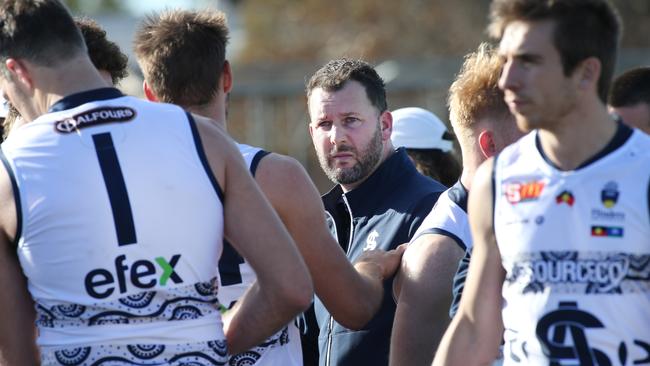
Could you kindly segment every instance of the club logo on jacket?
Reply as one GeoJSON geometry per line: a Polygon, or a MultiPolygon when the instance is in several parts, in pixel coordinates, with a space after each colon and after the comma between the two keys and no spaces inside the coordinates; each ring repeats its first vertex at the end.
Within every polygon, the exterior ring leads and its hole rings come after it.
{"type": "Polygon", "coordinates": [[[377,240],[380,234],[376,231],[378,230],[374,230],[367,236],[366,240],[366,244],[363,249],[363,251],[372,250],[376,249],[377,245],[377,240]]]}

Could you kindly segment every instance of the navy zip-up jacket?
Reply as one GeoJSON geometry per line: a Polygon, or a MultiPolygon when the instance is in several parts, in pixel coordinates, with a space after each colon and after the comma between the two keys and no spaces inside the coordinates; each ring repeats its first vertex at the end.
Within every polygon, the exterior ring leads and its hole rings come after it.
{"type": "MultiPolygon", "coordinates": [[[[404,149],[400,148],[383,162],[360,186],[345,194],[339,185],[322,197],[324,203],[330,227],[352,263],[366,249],[379,248],[389,250],[409,241],[446,187],[439,183],[417,172],[404,149]]],[[[379,311],[361,331],[353,331],[345,328],[333,320],[321,302],[316,298],[315,305],[316,316],[320,329],[319,341],[320,366],[371,365],[375,366],[388,365],[388,358],[393,320],[396,308],[392,293],[392,279],[384,281],[384,298],[379,311]]]]}

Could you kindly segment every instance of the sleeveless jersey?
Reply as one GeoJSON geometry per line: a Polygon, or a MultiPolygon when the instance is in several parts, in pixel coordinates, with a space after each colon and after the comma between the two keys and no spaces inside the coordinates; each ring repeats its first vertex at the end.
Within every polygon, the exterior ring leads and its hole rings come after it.
{"type": "Polygon", "coordinates": [[[468,191],[459,181],[442,194],[436,203],[430,214],[427,216],[411,241],[414,242],[419,236],[429,234],[437,234],[446,236],[454,240],[465,252],[464,257],[459,261],[458,268],[452,282],[452,301],[449,312],[451,319],[456,314],[463,291],[469,265],[471,255],[472,241],[467,211],[468,197],[468,191]]]}
{"type": "MultiPolygon", "coordinates": [[[[233,366],[272,365],[281,365],[285,366],[302,365],[302,352],[299,331],[293,322],[261,344],[243,353],[231,356],[228,361],[228,365],[233,366]]],[[[223,254],[219,262],[220,286],[219,297],[220,303],[229,308],[244,295],[245,291],[256,281],[256,275],[249,263],[225,240],[223,254]]],[[[262,158],[270,153],[259,148],[243,144],[238,144],[239,149],[252,175],[254,176],[258,165],[262,158]]]]}
{"type": "Polygon", "coordinates": [[[37,310],[38,343],[43,365],[189,365],[223,365],[226,361],[226,347],[217,297],[217,261],[222,251],[223,229],[222,193],[209,168],[192,117],[177,106],[149,102],[125,96],[115,89],[107,88],[72,95],[55,104],[47,114],[16,129],[2,145],[6,165],[12,175],[20,228],[17,243],[17,253],[37,310]]]}
{"type": "Polygon", "coordinates": [[[573,171],[559,171],[545,159],[538,144],[536,130],[503,151],[496,159],[494,172],[495,186],[494,224],[496,237],[506,275],[502,292],[505,301],[503,310],[505,365],[628,365],[649,363],[650,356],[650,136],[620,125],[616,136],[604,151],[585,165],[573,171]]]}
{"type": "Polygon", "coordinates": [[[433,209],[427,216],[411,240],[412,243],[420,236],[428,234],[438,234],[450,237],[464,250],[471,251],[472,244],[471,233],[468,220],[467,207],[468,191],[459,181],[442,194],[441,194],[433,209]]]}

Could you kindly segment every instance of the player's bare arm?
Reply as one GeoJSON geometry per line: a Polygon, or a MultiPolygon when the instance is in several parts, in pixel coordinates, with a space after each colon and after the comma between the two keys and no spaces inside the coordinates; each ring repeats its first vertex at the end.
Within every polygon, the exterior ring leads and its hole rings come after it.
{"type": "Polygon", "coordinates": [[[503,328],[501,313],[502,303],[501,290],[505,275],[495,237],[493,223],[493,185],[492,181],[493,159],[489,159],[480,166],[475,175],[469,197],[468,210],[471,229],[474,245],[467,278],[458,312],[445,333],[438,349],[433,365],[457,365],[461,366],[490,364],[498,355],[498,349],[502,338],[503,328]]]}
{"type": "Polygon", "coordinates": [[[239,353],[260,343],[309,306],[313,293],[311,279],[304,263],[292,240],[276,214],[263,196],[244,164],[241,155],[230,138],[210,120],[202,117],[195,117],[203,145],[210,165],[225,194],[224,204],[225,218],[225,236],[250,264],[257,274],[257,281],[237,304],[224,318],[224,329],[231,354],[239,353]]]}
{"type": "Polygon", "coordinates": [[[373,317],[380,305],[383,295],[383,280],[392,276],[398,266],[403,249],[386,252],[380,251],[373,251],[356,261],[353,267],[338,244],[328,230],[325,221],[325,211],[317,190],[302,166],[295,159],[277,154],[270,154],[262,159],[256,173],[256,179],[260,187],[273,206],[295,241],[312,275],[315,291],[336,320],[347,328],[360,329],[373,317]]]}
{"type": "Polygon", "coordinates": [[[22,272],[14,245],[17,227],[16,208],[10,179],[4,166],[0,166],[0,290],[2,294],[0,298],[0,365],[39,365],[38,351],[35,343],[36,335],[34,322],[35,316],[33,303],[27,289],[27,281],[22,272]]]}
{"type": "Polygon", "coordinates": [[[409,246],[404,255],[395,286],[396,290],[397,306],[391,338],[390,365],[416,365],[431,364],[437,346],[449,322],[448,310],[452,300],[451,284],[460,259],[463,255],[463,251],[453,239],[445,236],[434,234],[429,234],[421,236],[409,246]]]}

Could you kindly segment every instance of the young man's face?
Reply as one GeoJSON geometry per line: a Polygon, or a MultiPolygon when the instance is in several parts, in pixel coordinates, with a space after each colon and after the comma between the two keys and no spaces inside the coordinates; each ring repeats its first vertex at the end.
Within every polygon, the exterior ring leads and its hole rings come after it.
{"type": "Polygon", "coordinates": [[[346,187],[353,188],[367,178],[376,168],[383,159],[384,145],[390,137],[392,122],[389,112],[380,113],[371,103],[362,84],[355,81],[348,81],[339,91],[326,91],[321,88],[317,88],[312,91],[308,101],[310,118],[309,130],[321,167],[331,180],[346,187]]]}
{"type": "Polygon", "coordinates": [[[527,131],[537,128],[549,127],[575,109],[577,94],[577,87],[575,79],[570,76],[565,76],[560,55],[552,40],[554,23],[550,21],[529,22],[525,21],[513,21],[506,26],[499,48],[499,53],[504,60],[504,65],[498,86],[504,91],[505,100],[511,111],[515,116],[520,129],[527,131]]]}

